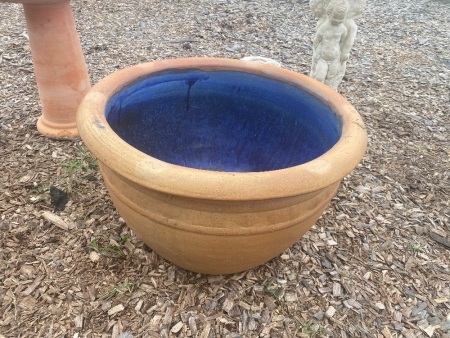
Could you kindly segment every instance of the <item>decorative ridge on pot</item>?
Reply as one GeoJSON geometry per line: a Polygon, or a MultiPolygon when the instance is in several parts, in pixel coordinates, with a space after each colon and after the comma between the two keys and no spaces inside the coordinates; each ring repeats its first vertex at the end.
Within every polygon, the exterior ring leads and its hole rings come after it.
{"type": "MultiPolygon", "coordinates": [[[[223,228],[211,227],[194,224],[190,224],[182,220],[171,219],[168,223],[168,219],[154,212],[145,209],[135,204],[122,195],[121,199],[123,203],[143,216],[155,222],[160,223],[166,222],[166,226],[183,231],[208,235],[221,236],[251,236],[268,232],[274,232],[288,228],[300,223],[306,221],[319,211],[323,210],[329,202],[328,200],[322,200],[312,209],[302,214],[296,218],[285,221],[255,228],[254,227],[244,228],[223,228]]],[[[109,191],[111,195],[116,196],[118,195],[106,176],[104,179],[110,186],[109,191]]],[[[338,187],[330,194],[334,196],[334,195],[338,188],[338,187]]]]}
{"type": "Polygon", "coordinates": [[[79,107],[77,119],[78,129],[83,140],[99,161],[114,170],[115,166],[121,166],[120,175],[140,185],[166,193],[198,198],[236,200],[279,198],[317,191],[341,180],[358,164],[365,151],[367,143],[367,136],[364,124],[360,116],[348,101],[332,89],[304,75],[270,65],[237,60],[214,58],[187,58],[166,60],[142,64],[117,71],[97,83],[87,94],[79,107]],[[336,144],[321,156],[304,164],[277,170],[257,172],[222,172],[190,168],[168,163],[147,155],[122,140],[112,129],[107,121],[104,113],[109,100],[116,93],[126,86],[148,75],[168,69],[193,69],[191,68],[211,71],[224,70],[246,72],[282,81],[297,87],[317,98],[330,108],[342,120],[342,135],[336,144]]]}

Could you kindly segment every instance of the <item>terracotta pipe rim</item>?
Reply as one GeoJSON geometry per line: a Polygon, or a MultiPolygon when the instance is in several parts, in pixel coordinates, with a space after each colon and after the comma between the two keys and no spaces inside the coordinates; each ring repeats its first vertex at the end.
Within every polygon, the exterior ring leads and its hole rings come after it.
{"type": "Polygon", "coordinates": [[[77,117],[77,123],[81,138],[100,162],[131,181],[153,190],[181,196],[219,200],[256,200],[294,196],[319,190],[339,181],[353,170],[363,157],[367,144],[367,133],[361,117],[350,103],[334,90],[315,80],[298,73],[270,65],[231,59],[211,58],[186,58],[163,60],[141,64],[120,70],[106,77],[91,88],[79,106],[77,117]],[[212,70],[232,70],[251,73],[287,82],[313,95],[333,110],[342,120],[342,134],[338,142],[322,156],[301,165],[278,170],[261,172],[218,172],[184,167],[164,162],[143,153],[122,140],[111,128],[106,120],[105,109],[110,98],[126,85],[135,81],[139,78],[166,69],[187,69],[189,68],[212,70]]]}

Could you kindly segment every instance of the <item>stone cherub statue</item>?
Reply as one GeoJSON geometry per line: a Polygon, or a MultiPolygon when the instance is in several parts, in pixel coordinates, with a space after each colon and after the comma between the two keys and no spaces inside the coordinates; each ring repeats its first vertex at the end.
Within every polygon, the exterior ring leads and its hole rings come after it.
{"type": "Polygon", "coordinates": [[[356,36],[357,31],[357,27],[354,19],[360,16],[366,5],[366,0],[310,0],[310,6],[315,16],[319,19],[317,25],[317,30],[313,44],[314,48],[312,66],[310,76],[326,84],[336,90],[345,75],[346,64],[356,36]]]}

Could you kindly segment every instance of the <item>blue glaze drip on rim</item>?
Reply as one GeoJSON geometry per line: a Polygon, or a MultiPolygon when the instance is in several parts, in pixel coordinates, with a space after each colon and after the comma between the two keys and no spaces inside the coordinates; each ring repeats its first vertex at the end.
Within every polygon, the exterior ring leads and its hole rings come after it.
{"type": "Polygon", "coordinates": [[[106,118],[111,127],[121,138],[132,146],[153,157],[166,162],[182,166],[200,169],[233,172],[257,172],[275,170],[296,166],[315,159],[330,149],[340,138],[342,126],[340,118],[326,105],[312,95],[295,86],[270,78],[238,71],[205,71],[194,69],[186,70],[169,70],[149,75],[123,88],[110,98],[106,110],[106,118]]]}

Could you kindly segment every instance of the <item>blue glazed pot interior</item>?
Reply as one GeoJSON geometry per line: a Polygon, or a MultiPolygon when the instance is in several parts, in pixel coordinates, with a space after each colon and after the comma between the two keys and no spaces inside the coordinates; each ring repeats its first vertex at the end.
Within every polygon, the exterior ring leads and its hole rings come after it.
{"type": "Polygon", "coordinates": [[[170,70],[156,73],[140,79],[122,89],[111,97],[106,108],[106,118],[111,127],[121,138],[132,146],[153,157],[166,162],[182,166],[200,169],[234,172],[257,172],[275,170],[296,166],[315,159],[330,149],[340,138],[342,126],[340,118],[326,105],[312,95],[295,86],[270,78],[238,71],[208,71],[190,69],[186,70],[170,70]]]}

